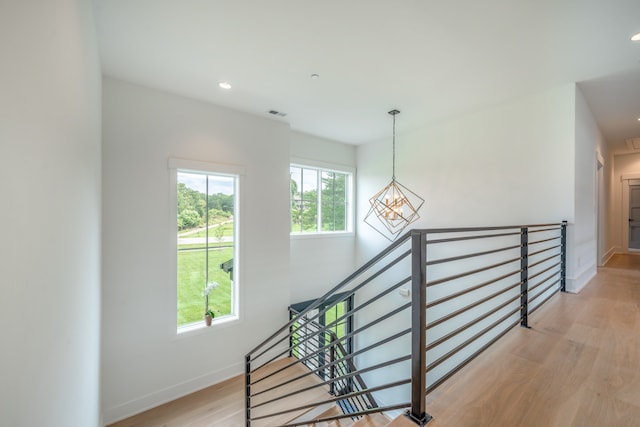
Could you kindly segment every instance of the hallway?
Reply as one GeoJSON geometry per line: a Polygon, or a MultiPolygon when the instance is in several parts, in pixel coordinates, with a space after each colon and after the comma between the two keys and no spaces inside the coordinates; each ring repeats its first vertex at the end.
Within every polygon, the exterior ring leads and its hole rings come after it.
{"type": "MultiPolygon", "coordinates": [[[[488,350],[427,397],[427,411],[434,417],[428,427],[467,427],[490,426],[495,427],[640,426],[640,255],[616,255],[579,294],[558,294],[530,317],[531,329],[514,328],[488,350]]],[[[130,426],[202,426],[239,427],[243,425],[243,381],[240,376],[223,383],[203,390],[115,424],[119,427],[130,426]]]]}

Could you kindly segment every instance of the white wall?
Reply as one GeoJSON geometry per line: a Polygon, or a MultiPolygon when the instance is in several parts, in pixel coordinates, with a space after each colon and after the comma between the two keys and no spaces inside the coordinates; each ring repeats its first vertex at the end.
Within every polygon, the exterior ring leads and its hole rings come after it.
{"type": "MultiPolygon", "coordinates": [[[[597,152],[607,154],[605,142],[586,101],[580,89],[576,87],[575,149],[575,221],[568,237],[568,245],[572,250],[568,251],[567,260],[568,265],[567,286],[568,291],[579,292],[597,272],[597,266],[599,262],[597,258],[598,229],[597,218],[598,210],[597,173],[597,152]]],[[[605,179],[605,170],[602,170],[602,179],[605,179]]]]}
{"type": "MultiPolygon", "coordinates": [[[[348,275],[354,271],[355,255],[355,235],[344,236],[295,236],[290,239],[290,254],[291,304],[322,296],[327,291],[335,286],[348,275]]],[[[309,164],[320,162],[350,168],[356,168],[356,147],[316,137],[298,132],[292,132],[291,139],[291,157],[303,161],[307,159],[309,164]]]]}
{"type": "Polygon", "coordinates": [[[104,82],[103,125],[103,397],[105,421],[111,422],[243,372],[244,354],[286,322],[289,299],[289,128],[286,124],[237,112],[116,80],[106,78],[104,82]],[[205,328],[194,333],[176,335],[176,276],[171,267],[175,254],[175,219],[170,217],[170,191],[168,161],[170,157],[243,166],[246,172],[241,185],[240,228],[240,320],[220,327],[205,328]]]}
{"type": "MultiPolygon", "coordinates": [[[[575,85],[566,85],[555,89],[412,131],[402,131],[400,114],[397,119],[399,131],[396,137],[397,157],[396,178],[427,201],[420,212],[421,219],[413,225],[417,228],[427,228],[532,224],[567,220],[574,223],[575,161],[575,85]]],[[[358,147],[358,227],[357,245],[359,262],[363,262],[389,243],[361,221],[368,210],[368,198],[389,182],[391,175],[391,137],[386,140],[358,147]]],[[[375,341],[405,327],[399,318],[396,325],[377,326],[368,336],[358,337],[359,342],[375,341]]],[[[404,378],[408,376],[407,367],[393,366],[385,370],[388,378],[404,378]]],[[[396,392],[380,393],[375,397],[384,405],[403,399],[396,392]]],[[[357,360],[359,367],[375,364],[375,356],[364,355],[357,360]]],[[[427,380],[432,382],[444,373],[439,368],[428,375],[427,380]]],[[[465,271],[467,265],[457,267],[465,271]]]]}
{"type": "Polygon", "coordinates": [[[2,56],[0,87],[0,177],[2,240],[0,248],[0,318],[4,328],[0,358],[0,425],[15,427],[49,426],[56,427],[96,427],[100,422],[99,370],[100,346],[100,75],[90,2],[81,0],[22,0],[0,2],[0,49],[2,56]]]}
{"type": "MultiPolygon", "coordinates": [[[[417,228],[425,228],[523,224],[574,219],[574,85],[566,85],[549,91],[412,131],[402,131],[402,115],[397,116],[396,155],[396,178],[427,201],[420,211],[421,219],[413,225],[417,228]]],[[[361,262],[388,243],[362,221],[368,209],[368,198],[388,183],[391,177],[391,137],[382,141],[358,146],[358,257],[361,262]]]]}

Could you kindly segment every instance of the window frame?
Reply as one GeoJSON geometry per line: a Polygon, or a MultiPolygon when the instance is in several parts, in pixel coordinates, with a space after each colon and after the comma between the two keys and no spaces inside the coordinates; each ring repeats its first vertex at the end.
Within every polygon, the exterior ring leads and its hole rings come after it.
{"type": "Polygon", "coordinates": [[[171,252],[172,288],[173,292],[174,326],[174,333],[179,336],[185,333],[210,329],[216,329],[220,326],[240,321],[243,296],[242,287],[240,286],[242,275],[242,246],[241,242],[242,230],[241,224],[242,220],[241,214],[243,202],[241,190],[245,173],[244,166],[214,163],[174,158],[170,158],[168,162],[170,173],[170,206],[171,252]],[[177,281],[178,273],[177,255],[178,251],[176,234],[178,226],[177,219],[177,204],[178,172],[208,175],[226,176],[234,178],[234,279],[232,283],[232,314],[214,319],[211,327],[207,327],[203,318],[201,322],[196,322],[185,325],[178,325],[178,285],[177,281]]]}
{"type": "MultiPolygon", "coordinates": [[[[345,165],[329,163],[325,162],[299,158],[291,158],[289,168],[294,167],[316,170],[319,176],[324,172],[333,172],[347,175],[347,195],[345,203],[347,230],[336,231],[332,231],[296,232],[291,230],[291,200],[290,203],[289,215],[290,227],[290,238],[296,239],[333,237],[355,236],[354,228],[356,183],[356,168],[345,165]]],[[[318,198],[317,202],[318,210],[318,223],[321,223],[320,211],[319,209],[321,205],[320,191],[318,191],[318,198]]]]}

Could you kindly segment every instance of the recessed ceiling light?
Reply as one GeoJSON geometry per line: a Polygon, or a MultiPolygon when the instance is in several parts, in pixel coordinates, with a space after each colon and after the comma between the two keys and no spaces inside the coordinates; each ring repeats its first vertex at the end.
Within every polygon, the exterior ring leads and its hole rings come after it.
{"type": "Polygon", "coordinates": [[[223,81],[218,84],[220,88],[227,90],[231,89],[232,86],[231,85],[229,82],[223,81]]]}
{"type": "Polygon", "coordinates": [[[638,33],[634,35],[631,37],[632,42],[633,41],[640,41],[640,33],[638,33]]]}
{"type": "Polygon", "coordinates": [[[319,75],[314,73],[313,75],[312,73],[310,77],[313,79],[319,79],[320,76],[319,75]]]}

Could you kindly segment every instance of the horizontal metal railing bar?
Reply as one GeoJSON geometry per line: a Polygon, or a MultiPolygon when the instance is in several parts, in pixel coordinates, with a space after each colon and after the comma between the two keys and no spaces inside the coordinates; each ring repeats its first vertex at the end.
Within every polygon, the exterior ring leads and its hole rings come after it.
{"type": "Polygon", "coordinates": [[[464,331],[468,329],[475,324],[489,317],[504,308],[513,303],[521,298],[521,294],[519,294],[514,297],[508,300],[497,306],[491,310],[477,317],[472,321],[468,322],[460,327],[454,330],[435,341],[430,344],[426,346],[426,350],[428,351],[436,347],[464,331]]]}
{"type": "Polygon", "coordinates": [[[501,338],[514,327],[520,323],[520,319],[518,319],[507,327],[507,328],[493,338],[463,361],[433,383],[426,389],[426,393],[431,393],[439,386],[478,356],[492,345],[501,338]]]}
{"type": "Polygon", "coordinates": [[[466,236],[427,240],[426,244],[429,245],[445,243],[449,243],[461,241],[474,240],[488,238],[502,237],[513,236],[517,236],[521,234],[519,230],[518,232],[507,233],[491,234],[484,235],[466,236]]]}
{"type": "Polygon", "coordinates": [[[528,256],[530,257],[546,252],[554,249],[561,248],[561,245],[555,245],[557,246],[553,246],[537,251],[533,252],[529,252],[528,256]]]}
{"type": "Polygon", "coordinates": [[[449,262],[455,261],[481,256],[500,252],[514,249],[521,248],[522,245],[517,245],[496,249],[468,254],[463,255],[454,257],[445,258],[429,261],[426,262],[426,266],[429,266],[449,262]]]}
{"type": "MultiPolygon", "coordinates": [[[[341,289],[356,278],[365,272],[410,239],[412,231],[408,231],[403,235],[345,279],[332,289],[304,310],[301,315],[315,309],[333,294],[341,289]]],[[[549,224],[542,224],[490,227],[443,228],[439,229],[425,229],[413,230],[417,232],[429,234],[448,233],[457,233],[504,230],[514,229],[559,226],[564,225],[561,223],[553,223],[549,224]]],[[[247,353],[250,360],[256,359],[267,351],[267,350],[251,359],[251,355],[275,338],[281,333],[289,328],[295,319],[292,319],[268,338],[247,353]]],[[[499,235],[484,235],[482,236],[466,236],[459,240],[469,240],[478,238],[497,237],[499,235]]],[[[452,241],[451,239],[441,239],[441,241],[433,240],[427,241],[427,245],[437,243],[452,241]]],[[[509,233],[504,235],[516,235],[521,233],[509,233]]]]}
{"type": "MultiPolygon", "coordinates": [[[[378,271],[350,291],[344,296],[343,300],[347,299],[357,291],[384,272],[399,262],[410,254],[410,249],[396,258],[382,269],[378,271]]],[[[361,304],[357,307],[346,313],[342,316],[329,324],[324,327],[329,328],[353,314],[374,301],[368,301],[361,304]]],[[[288,338],[288,334],[284,336],[263,351],[259,354],[254,356],[254,361],[260,357],[288,338]]],[[[330,310],[330,306],[307,319],[312,321],[318,318],[323,314],[330,310]]],[[[302,317],[309,311],[305,310],[289,322],[289,327],[293,325],[297,319],[302,317]]],[[[270,363],[274,360],[283,355],[287,351],[285,351],[264,362],[262,366],[270,363]]],[[[402,286],[403,282],[399,282],[396,287],[402,286]]],[[[387,293],[393,291],[393,289],[385,291],[387,293]]],[[[410,276],[407,280],[410,280],[410,276]]]]}
{"type": "MultiPolygon", "coordinates": [[[[288,383],[313,374],[317,375],[323,379],[327,376],[326,371],[334,369],[342,376],[348,373],[353,373],[348,377],[353,377],[354,382],[352,384],[357,390],[361,390],[367,388],[361,375],[365,370],[358,370],[352,362],[352,357],[346,357],[350,354],[343,350],[338,350],[339,355],[334,361],[320,365],[316,358],[313,359],[313,369],[309,372],[299,376],[288,383]]],[[[371,394],[366,394],[367,402],[359,402],[368,407],[378,407],[377,403],[371,394]]],[[[255,393],[249,397],[254,397],[279,387],[279,386],[255,393]]],[[[328,383],[336,383],[341,380],[335,377],[325,382],[328,383]]],[[[309,361],[303,363],[305,366],[309,361]]]]}
{"type": "MultiPolygon", "coordinates": [[[[290,379],[283,383],[277,385],[265,390],[253,394],[249,397],[256,397],[260,395],[274,390],[282,386],[296,381],[310,375],[317,375],[320,371],[328,369],[334,366],[340,369],[340,364],[349,358],[344,357],[342,360],[338,360],[332,363],[327,364],[320,366],[316,361],[315,365],[317,368],[298,376],[290,379]]],[[[365,368],[354,372],[350,376],[359,377],[361,373],[371,369],[365,368]]],[[[336,381],[337,380],[333,379],[325,382],[326,383],[319,384],[309,387],[309,389],[316,388],[316,387],[336,381]]],[[[371,395],[367,395],[373,406],[377,406],[371,395]]],[[[361,390],[367,389],[363,384],[360,384],[361,390]]],[[[302,390],[298,390],[292,394],[298,393],[302,390]]],[[[261,406],[259,405],[255,405],[254,407],[261,406]]]]}
{"type": "Polygon", "coordinates": [[[445,354],[438,359],[431,363],[427,365],[426,370],[428,372],[442,363],[477,339],[485,334],[513,315],[521,310],[521,305],[519,307],[508,313],[482,330],[475,334],[467,340],[445,354]]]}
{"type": "MultiPolygon", "coordinates": [[[[350,291],[346,292],[342,300],[345,301],[353,295],[358,290],[400,261],[410,254],[410,250],[409,250],[397,257],[388,264],[361,283],[350,291]]],[[[290,320],[288,325],[289,327],[293,326],[298,319],[305,318],[310,321],[317,319],[328,311],[330,307],[320,310],[314,315],[310,317],[306,317],[306,315],[317,302],[301,312],[299,312],[297,316],[290,320]]],[[[282,336],[279,340],[275,342],[260,353],[254,356],[254,360],[256,360],[268,352],[287,339],[289,335],[287,334],[282,336]]],[[[276,355],[269,360],[263,363],[263,366],[270,363],[274,360],[283,355],[286,351],[276,355]]],[[[348,316],[359,310],[359,308],[350,311],[343,316],[343,318],[348,316]]],[[[326,294],[323,298],[326,300],[332,296],[326,294]]],[[[278,334],[274,334],[271,338],[275,339],[278,334]]],[[[280,333],[284,332],[283,329],[280,333]]]]}
{"type": "MultiPolygon", "coordinates": [[[[305,309],[300,315],[303,315],[319,307],[324,301],[361,275],[379,262],[409,240],[411,235],[411,231],[409,231],[393,242],[383,250],[373,257],[367,262],[333,288],[327,292],[315,302],[305,309]]],[[[293,323],[295,319],[292,319],[266,339],[247,353],[247,355],[251,361],[250,355],[254,354],[267,343],[274,339],[281,333],[289,328],[293,323]]]]}
{"type": "Polygon", "coordinates": [[[325,328],[329,329],[336,325],[345,320],[354,313],[361,310],[367,306],[371,304],[394,291],[411,280],[411,276],[407,276],[406,278],[389,287],[381,292],[377,295],[362,303],[355,307],[350,311],[346,312],[341,316],[336,318],[336,319],[325,326],[325,328]]]}
{"type": "MultiPolygon", "coordinates": [[[[411,307],[411,302],[397,308],[391,311],[384,316],[380,317],[360,328],[351,332],[339,338],[338,341],[344,341],[371,327],[404,310],[411,307]]],[[[316,356],[322,351],[318,351],[308,355],[303,358],[284,366],[279,369],[274,371],[267,375],[255,381],[250,383],[250,385],[254,385],[283,371],[289,368],[299,362],[303,362],[307,360],[312,357],[316,356]]],[[[280,355],[283,355],[289,351],[286,351],[280,355]]]]}
{"type": "Polygon", "coordinates": [[[440,304],[459,297],[487,286],[514,275],[518,274],[523,270],[518,269],[511,272],[507,273],[503,275],[481,283],[475,286],[467,288],[463,290],[446,296],[426,304],[425,308],[427,309],[432,308],[440,304]]]}
{"type": "MultiPolygon", "coordinates": [[[[407,328],[382,340],[376,342],[368,346],[354,352],[348,354],[348,355],[342,358],[346,361],[350,360],[359,355],[367,352],[380,346],[406,335],[411,332],[411,328],[407,328]]],[[[316,371],[311,371],[295,378],[294,380],[300,379],[312,374],[316,374],[316,371]]],[[[333,362],[326,365],[328,367],[336,364],[340,362],[339,360],[333,362]]]]}
{"type": "Polygon", "coordinates": [[[533,228],[561,226],[564,224],[560,223],[547,223],[545,224],[530,224],[520,225],[500,226],[478,227],[445,228],[423,229],[416,229],[412,231],[417,232],[429,234],[447,233],[466,232],[494,231],[499,230],[519,229],[526,228],[533,228]]]}
{"type": "MultiPolygon", "coordinates": [[[[350,353],[345,349],[338,337],[332,330],[325,331],[329,336],[331,340],[329,347],[335,347],[340,355],[334,363],[331,363],[331,366],[327,366],[328,368],[337,367],[343,371],[343,363],[347,365],[348,372],[354,372],[358,371],[352,360],[352,357],[347,357],[350,353]]],[[[360,374],[355,374],[355,380],[361,388],[366,388],[366,384],[360,374]]],[[[377,407],[378,406],[372,395],[368,395],[369,404],[373,407],[377,407]]],[[[321,328],[321,325],[315,322],[309,322],[314,327],[321,328]]]]}
{"type": "MultiPolygon", "coordinates": [[[[326,400],[309,403],[293,408],[257,417],[252,417],[251,420],[258,420],[286,414],[288,413],[318,406],[325,404],[347,399],[353,397],[367,393],[372,393],[378,391],[398,387],[410,383],[411,379],[410,378],[370,388],[363,391],[354,392],[335,397],[330,398],[326,400]]],[[[379,409],[375,412],[379,411],[379,409]]]]}
{"type": "Polygon", "coordinates": [[[529,311],[530,314],[534,312],[539,308],[543,306],[547,301],[560,291],[560,288],[559,288],[555,290],[548,296],[543,300],[536,306],[529,311]]]}
{"type": "Polygon", "coordinates": [[[541,264],[552,259],[560,256],[560,254],[558,253],[546,258],[530,264],[529,263],[528,268],[531,268],[541,264]]]}
{"type": "Polygon", "coordinates": [[[550,289],[554,286],[558,285],[560,283],[560,279],[558,279],[558,280],[552,283],[541,291],[536,295],[530,298],[528,301],[530,303],[537,299],[538,298],[543,295],[550,289]]]}
{"type": "Polygon", "coordinates": [[[541,240],[537,241],[532,241],[528,242],[529,246],[542,243],[551,241],[555,240],[559,240],[562,238],[559,236],[555,237],[554,237],[541,240]]]}
{"type": "MultiPolygon", "coordinates": [[[[543,274],[548,271],[560,266],[561,263],[559,262],[557,263],[552,265],[536,273],[529,276],[528,280],[530,281],[535,278],[543,274]]],[[[556,274],[560,272],[558,270],[558,272],[556,274]]]]}
{"type": "Polygon", "coordinates": [[[486,271],[521,260],[521,257],[518,257],[511,259],[485,267],[472,270],[468,271],[455,275],[446,277],[429,282],[427,280],[426,286],[429,287],[434,286],[464,277],[486,271]]]}
{"type": "Polygon", "coordinates": [[[341,419],[348,418],[357,417],[388,411],[406,408],[410,406],[409,402],[405,403],[397,404],[383,407],[369,409],[361,411],[354,413],[345,414],[328,417],[305,420],[291,424],[284,424],[278,427],[294,427],[308,425],[312,425],[315,423],[328,422],[341,419]]]}
{"type": "Polygon", "coordinates": [[[522,282],[518,282],[501,290],[479,300],[473,303],[459,309],[432,322],[428,322],[425,328],[428,330],[457,316],[465,312],[490,300],[516,287],[520,286],[522,282]]]}
{"type": "MultiPolygon", "coordinates": [[[[331,308],[327,308],[312,317],[307,317],[301,313],[296,316],[291,322],[290,326],[294,326],[298,322],[304,321],[303,326],[309,324],[331,308]]],[[[256,370],[276,360],[285,354],[293,350],[293,346],[284,349],[279,353],[275,355],[270,359],[266,361],[259,367],[256,370]]],[[[303,335],[299,338],[298,346],[305,344],[310,340],[315,338],[319,332],[314,332],[314,333],[303,335]]],[[[273,348],[278,344],[283,342],[289,338],[289,334],[285,335],[279,340],[260,354],[254,357],[255,359],[259,358],[265,353],[273,348]]],[[[356,312],[362,309],[363,305],[361,305],[349,311],[338,320],[342,320],[350,316],[356,312]]],[[[323,331],[327,331],[338,322],[336,321],[324,326],[323,331]]],[[[349,298],[355,290],[354,291],[345,295],[345,300],[349,298]]]]}
{"type": "MultiPolygon", "coordinates": [[[[253,408],[257,408],[280,400],[297,394],[330,384],[331,383],[347,379],[363,373],[369,372],[409,360],[411,359],[411,355],[406,355],[392,360],[367,367],[356,372],[352,372],[343,376],[335,377],[325,381],[311,385],[271,399],[267,401],[254,405],[253,408]]],[[[250,395],[250,397],[255,397],[267,391],[274,391],[272,390],[278,387],[274,387],[274,388],[250,395]]],[[[320,369],[326,369],[325,364],[320,369]]]]}
{"type": "Polygon", "coordinates": [[[561,224],[560,226],[551,228],[537,229],[529,229],[528,232],[529,234],[533,233],[549,231],[557,231],[561,230],[561,224]]]}
{"type": "MultiPolygon", "coordinates": [[[[376,318],[376,319],[364,326],[358,329],[354,330],[348,334],[344,335],[336,340],[339,342],[346,341],[347,339],[355,336],[367,329],[395,315],[411,307],[411,303],[409,302],[385,314],[384,316],[376,318]]],[[[362,309],[362,306],[357,307],[362,309]]]]}
{"type": "Polygon", "coordinates": [[[543,279],[539,282],[534,285],[530,286],[529,287],[528,289],[529,293],[530,293],[537,288],[542,285],[546,282],[554,277],[559,275],[561,271],[557,271],[555,272],[543,279]]]}

